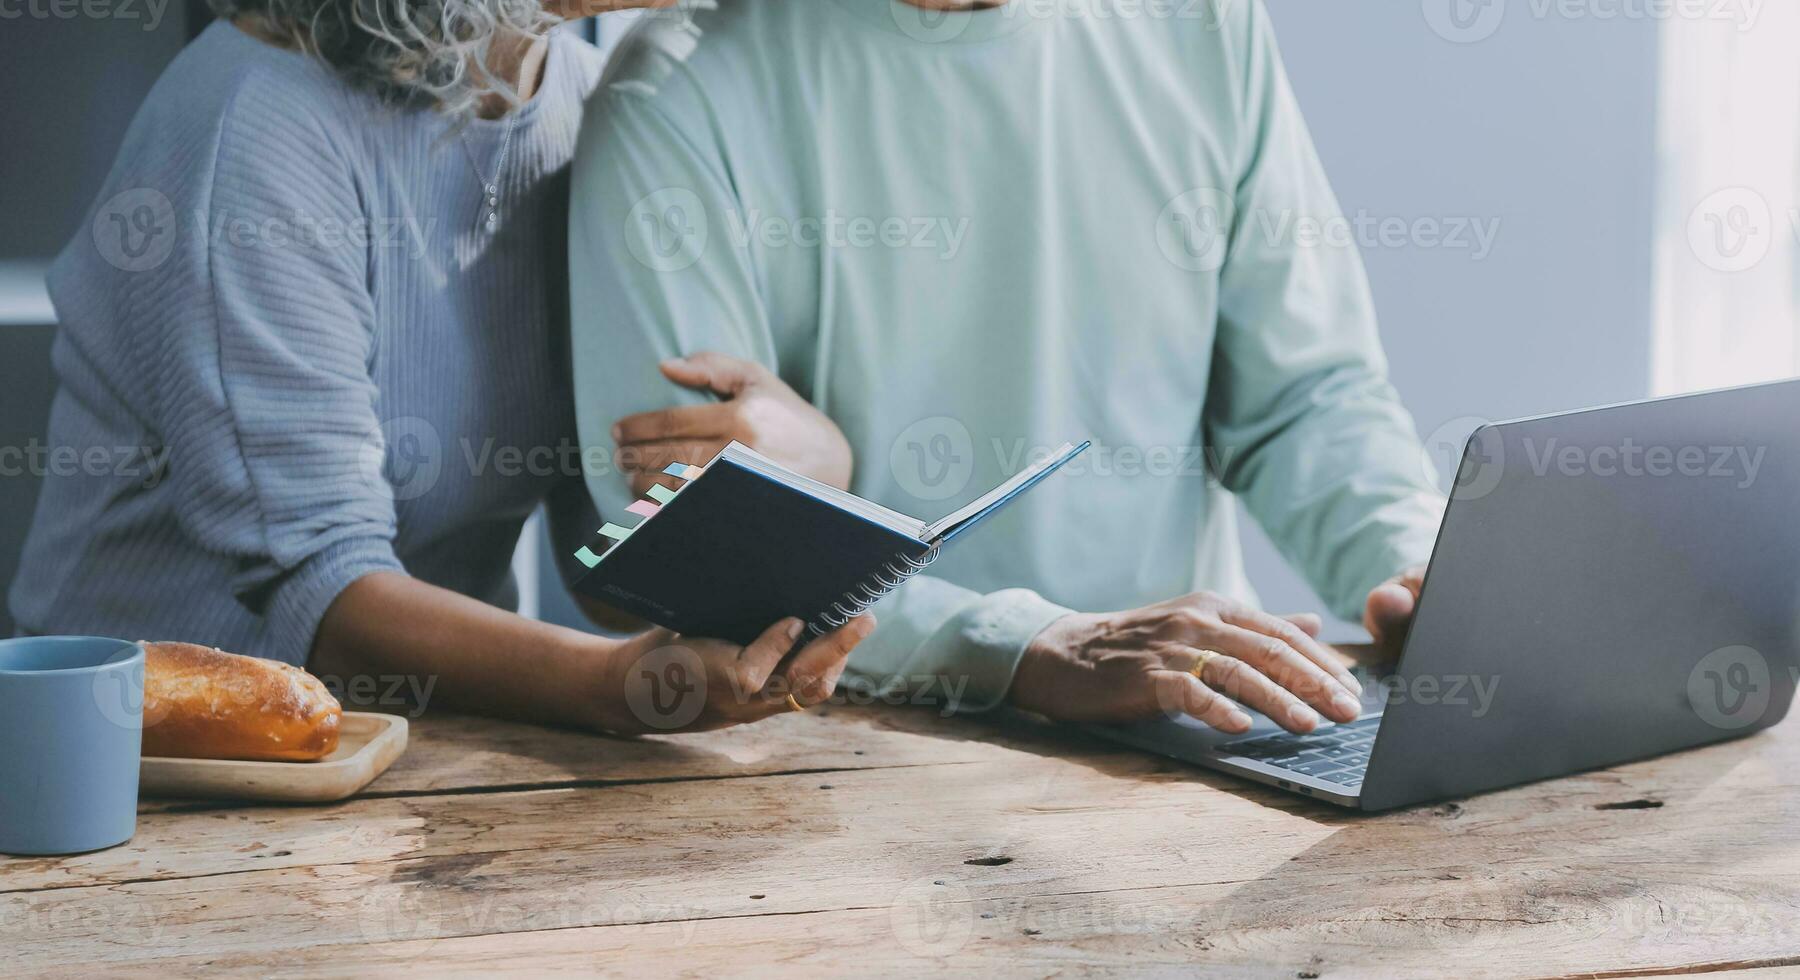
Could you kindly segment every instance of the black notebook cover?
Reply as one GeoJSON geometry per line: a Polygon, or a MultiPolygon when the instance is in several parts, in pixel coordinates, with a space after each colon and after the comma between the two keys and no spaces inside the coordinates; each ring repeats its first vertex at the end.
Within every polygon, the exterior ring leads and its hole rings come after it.
{"type": "MultiPolygon", "coordinates": [[[[829,631],[873,604],[931,562],[945,543],[975,526],[1079,455],[1090,444],[1068,445],[935,524],[926,524],[798,476],[734,443],[634,530],[611,525],[603,532],[625,536],[608,550],[597,542],[576,555],[591,568],[574,586],[579,593],[685,635],[722,638],[746,646],[777,621],[792,616],[805,620],[815,635],[829,631]]],[[[677,463],[670,473],[688,470],[677,463]]]]}
{"type": "Polygon", "coordinates": [[[722,638],[746,646],[780,619],[793,615],[821,627],[820,616],[902,555],[919,560],[930,546],[721,457],[611,551],[576,584],[578,592],[685,635],[722,638]]]}

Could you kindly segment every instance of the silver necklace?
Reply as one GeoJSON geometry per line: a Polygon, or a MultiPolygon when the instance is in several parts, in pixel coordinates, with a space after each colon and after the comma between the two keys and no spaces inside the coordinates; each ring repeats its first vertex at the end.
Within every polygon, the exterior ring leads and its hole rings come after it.
{"type": "Polygon", "coordinates": [[[482,186],[484,197],[484,209],[483,225],[490,234],[496,230],[499,222],[498,205],[499,179],[510,151],[518,118],[518,111],[509,112],[502,143],[495,160],[492,179],[483,174],[465,130],[459,127],[458,135],[475,175],[482,186]]]}

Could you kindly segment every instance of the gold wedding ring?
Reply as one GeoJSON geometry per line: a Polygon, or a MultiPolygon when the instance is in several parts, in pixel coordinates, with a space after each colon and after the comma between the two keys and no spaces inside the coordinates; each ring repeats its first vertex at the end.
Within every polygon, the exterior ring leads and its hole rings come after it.
{"type": "Polygon", "coordinates": [[[1222,658],[1224,655],[1216,651],[1208,649],[1196,649],[1197,660],[1189,670],[1195,677],[1203,679],[1203,671],[1211,661],[1222,658]]]}
{"type": "Polygon", "coordinates": [[[807,711],[807,707],[801,704],[792,692],[786,695],[786,702],[789,708],[793,712],[803,712],[807,711]]]}

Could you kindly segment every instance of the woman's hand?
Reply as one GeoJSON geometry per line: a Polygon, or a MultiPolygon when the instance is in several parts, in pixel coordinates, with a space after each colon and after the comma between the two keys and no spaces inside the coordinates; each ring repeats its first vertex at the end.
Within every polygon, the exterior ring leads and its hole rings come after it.
{"type": "Polygon", "coordinates": [[[707,731],[751,722],[795,710],[788,695],[803,709],[825,702],[835,690],[850,652],[874,629],[874,618],[864,614],[838,630],[812,641],[783,669],[780,664],[804,628],[799,619],[787,619],[769,628],[747,648],[716,640],[687,638],[659,628],[623,642],[597,666],[590,702],[595,708],[590,727],[627,735],[707,731]]]}
{"type": "Polygon", "coordinates": [[[671,380],[685,387],[710,390],[723,399],[713,404],[679,407],[627,416],[614,426],[612,433],[617,450],[615,460],[630,482],[634,493],[643,494],[670,463],[705,464],[734,439],[796,472],[841,489],[848,489],[853,461],[849,444],[836,425],[761,364],[709,352],[662,363],[661,370],[671,380]]]}
{"type": "Polygon", "coordinates": [[[748,647],[655,631],[620,641],[529,619],[399,573],[374,572],[351,583],[328,608],[314,642],[309,669],[320,676],[335,676],[355,691],[360,679],[407,680],[409,689],[423,692],[420,711],[454,709],[529,722],[625,733],[699,731],[752,721],[793,709],[786,697],[791,693],[802,707],[810,707],[832,696],[850,651],[874,628],[874,618],[865,615],[806,645],[789,663],[782,664],[802,626],[796,618],[777,623],[748,647]]]}
{"type": "Polygon", "coordinates": [[[1224,732],[1246,732],[1253,722],[1234,700],[1251,705],[1291,731],[1305,733],[1317,728],[1323,716],[1339,722],[1353,721],[1360,714],[1360,686],[1338,657],[1316,639],[1321,623],[1313,616],[1276,617],[1209,593],[1198,593],[1159,604],[1120,613],[1068,615],[1044,630],[1029,644],[1008,696],[1014,705],[1058,720],[1086,722],[1130,722],[1170,712],[1182,712],[1224,732]],[[1223,655],[1207,659],[1202,650],[1223,655]]]}

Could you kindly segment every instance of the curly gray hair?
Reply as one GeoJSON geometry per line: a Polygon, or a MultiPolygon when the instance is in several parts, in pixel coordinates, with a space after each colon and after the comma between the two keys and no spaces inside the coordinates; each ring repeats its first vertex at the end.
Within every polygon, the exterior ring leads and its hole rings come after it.
{"type": "Polygon", "coordinates": [[[351,83],[372,90],[393,101],[413,105],[436,105],[449,114],[467,114],[485,97],[496,93],[515,103],[519,98],[511,86],[484,70],[496,41],[543,34],[560,19],[546,11],[539,0],[208,0],[213,11],[221,18],[243,22],[273,40],[315,55],[351,83]]]}

